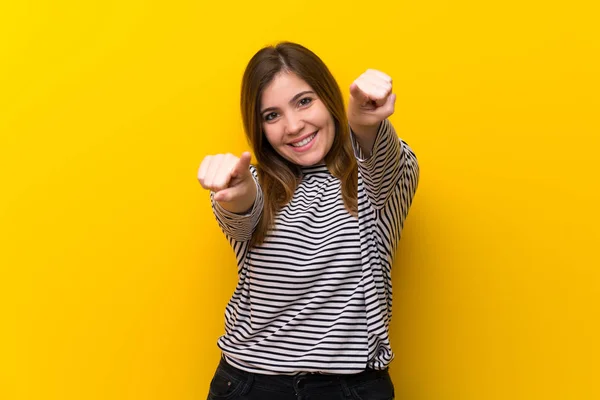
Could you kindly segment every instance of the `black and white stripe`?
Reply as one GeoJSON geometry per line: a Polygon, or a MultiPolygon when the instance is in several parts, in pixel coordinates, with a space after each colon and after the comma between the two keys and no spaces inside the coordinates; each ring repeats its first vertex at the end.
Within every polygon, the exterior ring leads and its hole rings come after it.
{"type": "MultiPolygon", "coordinates": [[[[273,229],[269,231],[263,244],[250,248],[249,241],[259,219],[263,204],[262,190],[258,190],[258,197],[252,210],[246,216],[229,213],[213,201],[213,210],[222,229],[234,249],[238,264],[239,281],[225,312],[226,334],[219,338],[218,344],[229,363],[243,370],[266,374],[293,374],[307,372],[348,374],[362,371],[367,368],[384,369],[393,358],[388,333],[392,312],[391,266],[403,225],[418,183],[419,169],[415,155],[405,142],[398,139],[390,122],[386,120],[381,124],[371,157],[365,158],[353,135],[353,146],[359,165],[358,190],[358,220],[348,213],[343,204],[340,181],[329,173],[325,165],[303,167],[303,178],[292,199],[277,215],[273,229]]],[[[258,183],[255,168],[251,167],[254,176],[258,183]]]]}

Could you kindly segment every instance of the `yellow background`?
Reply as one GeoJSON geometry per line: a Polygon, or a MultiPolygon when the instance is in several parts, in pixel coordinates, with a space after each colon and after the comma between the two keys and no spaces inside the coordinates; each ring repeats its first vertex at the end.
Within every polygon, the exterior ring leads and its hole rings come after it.
{"type": "Polygon", "coordinates": [[[346,94],[349,83],[367,68],[381,69],[393,77],[398,100],[392,123],[419,156],[422,179],[405,228],[394,273],[394,317],[391,334],[396,356],[391,368],[398,399],[437,400],[541,399],[600,399],[599,302],[600,289],[598,160],[600,103],[598,10],[597,1],[442,1],[281,2],[57,0],[1,2],[0,18],[0,400],[204,399],[219,355],[215,341],[223,331],[223,309],[236,283],[234,258],[211,213],[208,196],[195,179],[203,155],[247,150],[238,109],[241,74],[249,58],[262,46],[280,40],[298,41],[315,51],[328,64],[346,94]]]}

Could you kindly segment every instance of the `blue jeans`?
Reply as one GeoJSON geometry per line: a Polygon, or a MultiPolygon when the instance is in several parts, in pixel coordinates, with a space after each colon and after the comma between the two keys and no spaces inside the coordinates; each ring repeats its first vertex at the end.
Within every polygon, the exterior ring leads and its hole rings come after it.
{"type": "Polygon", "coordinates": [[[394,400],[394,388],[388,370],[366,370],[358,374],[342,375],[313,374],[292,376],[284,375],[266,375],[252,373],[237,369],[221,359],[210,385],[208,400],[394,400]]]}

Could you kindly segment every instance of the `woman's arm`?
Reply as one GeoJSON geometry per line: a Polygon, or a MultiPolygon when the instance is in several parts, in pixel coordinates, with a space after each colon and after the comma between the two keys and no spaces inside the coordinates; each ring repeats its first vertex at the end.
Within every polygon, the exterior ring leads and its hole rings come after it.
{"type": "Polygon", "coordinates": [[[382,122],[394,113],[395,96],[392,92],[392,79],[387,75],[379,71],[369,69],[353,82],[350,88],[350,96],[348,110],[348,117],[349,125],[364,155],[368,158],[371,154],[376,139],[377,133],[382,122]]]}
{"type": "Polygon", "coordinates": [[[351,94],[349,104],[348,116],[352,143],[358,164],[360,175],[370,202],[377,209],[383,208],[392,194],[396,193],[403,198],[412,198],[415,192],[419,174],[418,164],[415,155],[408,145],[397,137],[396,133],[391,123],[387,118],[394,113],[395,95],[391,93],[392,89],[391,80],[388,76],[378,71],[368,70],[357,79],[350,87],[351,94]]]}

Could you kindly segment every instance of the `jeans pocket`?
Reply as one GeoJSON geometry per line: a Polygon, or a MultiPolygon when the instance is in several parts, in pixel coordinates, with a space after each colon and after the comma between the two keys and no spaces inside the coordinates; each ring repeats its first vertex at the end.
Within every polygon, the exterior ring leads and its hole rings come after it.
{"type": "Polygon", "coordinates": [[[231,376],[218,369],[215,374],[210,384],[208,400],[219,400],[232,399],[242,390],[244,382],[241,380],[231,376]]]}
{"type": "Polygon", "coordinates": [[[395,395],[394,391],[394,387],[390,377],[388,375],[353,387],[350,389],[354,400],[393,400],[395,395]]]}

